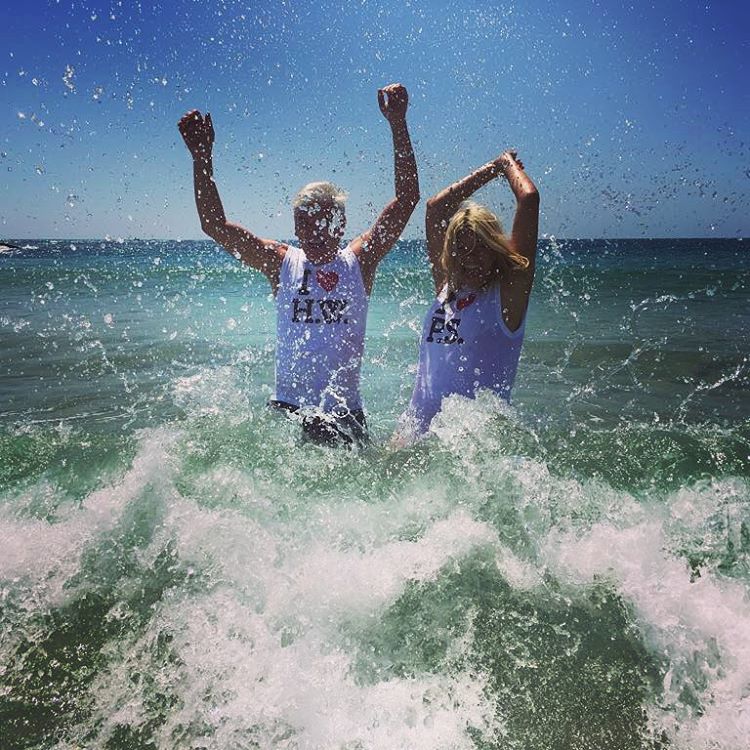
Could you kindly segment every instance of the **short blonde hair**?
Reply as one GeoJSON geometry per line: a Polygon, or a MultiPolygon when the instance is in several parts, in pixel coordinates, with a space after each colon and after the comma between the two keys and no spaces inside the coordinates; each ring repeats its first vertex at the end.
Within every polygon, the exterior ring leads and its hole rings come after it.
{"type": "Polygon", "coordinates": [[[473,202],[467,202],[453,215],[447,227],[441,259],[441,263],[449,284],[455,273],[455,248],[458,232],[469,231],[486,246],[497,253],[497,270],[501,273],[507,273],[515,270],[528,268],[529,260],[515,250],[503,231],[503,227],[497,216],[484,206],[473,202]]]}
{"type": "Polygon", "coordinates": [[[310,183],[301,188],[293,199],[292,204],[294,209],[305,207],[330,205],[343,212],[347,196],[346,192],[338,186],[330,182],[321,181],[310,183]]]}

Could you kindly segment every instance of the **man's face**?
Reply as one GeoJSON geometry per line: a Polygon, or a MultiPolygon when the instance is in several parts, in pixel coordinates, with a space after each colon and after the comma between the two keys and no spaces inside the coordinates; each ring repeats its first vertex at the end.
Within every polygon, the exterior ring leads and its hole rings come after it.
{"type": "Polygon", "coordinates": [[[303,250],[315,253],[322,253],[337,249],[344,233],[345,223],[344,211],[333,204],[316,204],[298,207],[294,209],[295,233],[300,242],[303,250]]]}

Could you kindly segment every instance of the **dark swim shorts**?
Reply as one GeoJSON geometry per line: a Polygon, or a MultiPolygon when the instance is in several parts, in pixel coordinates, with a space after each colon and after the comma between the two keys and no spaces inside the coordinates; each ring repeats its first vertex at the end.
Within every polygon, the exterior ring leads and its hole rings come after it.
{"type": "MultiPolygon", "coordinates": [[[[345,445],[350,446],[355,445],[361,447],[370,442],[364,412],[360,410],[349,410],[344,407],[330,412],[301,413],[303,438],[318,445],[332,446],[345,445]]],[[[297,414],[301,412],[300,407],[283,401],[271,400],[268,406],[293,414],[297,414]]]]}

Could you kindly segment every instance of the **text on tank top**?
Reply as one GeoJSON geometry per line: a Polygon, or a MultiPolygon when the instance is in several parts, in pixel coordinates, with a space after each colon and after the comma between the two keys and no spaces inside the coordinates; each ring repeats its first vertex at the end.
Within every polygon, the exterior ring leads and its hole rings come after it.
{"type": "Polygon", "coordinates": [[[276,399],[301,407],[316,407],[328,412],[336,408],[361,409],[360,376],[368,303],[357,256],[347,245],[331,262],[321,265],[311,263],[300,248],[289,247],[282,263],[279,285],[276,296],[277,326],[276,357],[276,399]]]}

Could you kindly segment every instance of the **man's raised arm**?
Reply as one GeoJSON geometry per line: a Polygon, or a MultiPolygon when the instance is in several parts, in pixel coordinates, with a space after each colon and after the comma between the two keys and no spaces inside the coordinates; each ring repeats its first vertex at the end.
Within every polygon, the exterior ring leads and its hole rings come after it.
{"type": "Polygon", "coordinates": [[[248,265],[262,272],[270,281],[275,292],[278,285],[279,274],[286,247],[279,243],[257,237],[242,226],[227,221],[220,196],[213,177],[212,151],[214,140],[214,130],[210,114],[203,117],[199,111],[193,110],[182,117],[178,124],[180,132],[193,158],[193,168],[195,199],[202,230],[215,241],[248,265]]]}
{"type": "Polygon", "coordinates": [[[381,111],[390,124],[393,136],[395,171],[395,196],[382,212],[371,229],[355,241],[354,249],[359,256],[367,291],[371,291],[375,271],[378,264],[396,242],[404,229],[419,200],[419,188],[416,162],[406,122],[406,113],[408,105],[408,95],[405,87],[400,84],[391,84],[378,91],[378,100],[381,111]]]}

